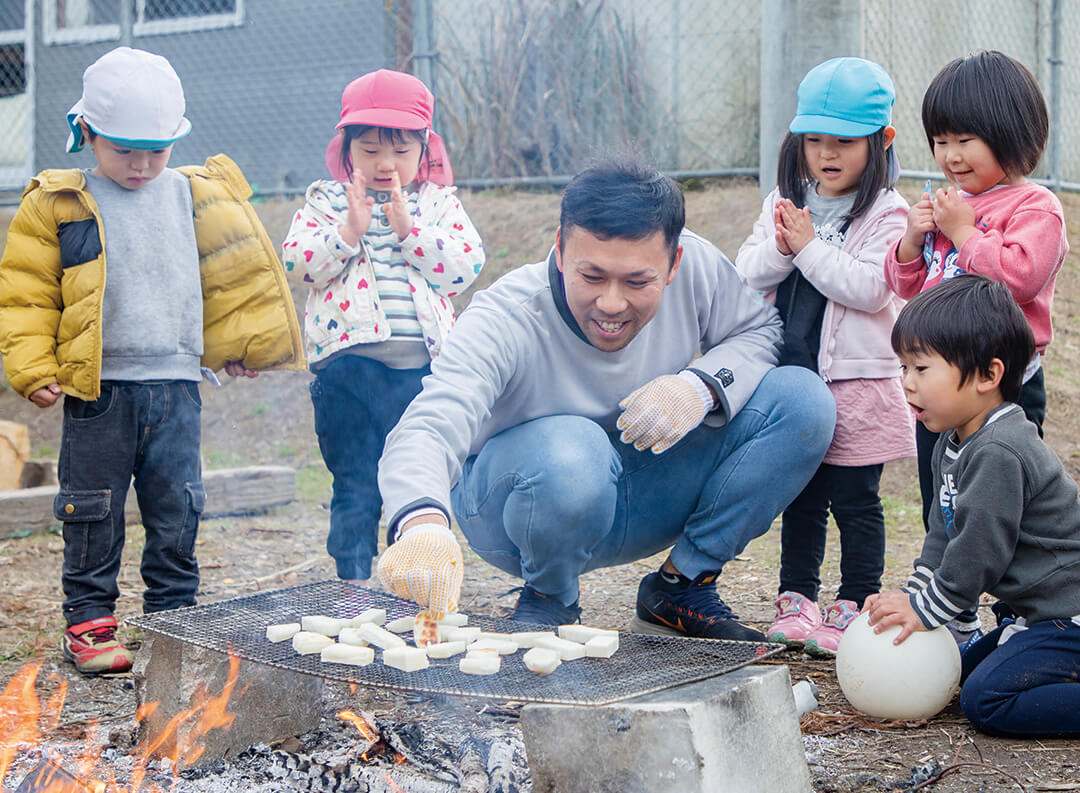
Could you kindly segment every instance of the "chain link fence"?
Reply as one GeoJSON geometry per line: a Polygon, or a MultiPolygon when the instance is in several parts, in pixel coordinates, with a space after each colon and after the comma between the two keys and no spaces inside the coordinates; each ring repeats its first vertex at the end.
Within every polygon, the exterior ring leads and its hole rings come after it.
{"type": "MultiPolygon", "coordinates": [[[[597,154],[633,146],[675,175],[758,174],[761,96],[762,4],[734,0],[343,0],[3,0],[0,4],[0,185],[12,202],[33,172],[48,167],[90,166],[89,154],[66,155],[66,111],[78,97],[82,70],[105,51],[124,43],[168,56],[185,84],[193,134],[176,145],[174,163],[194,162],[222,150],[237,160],[260,194],[295,193],[325,174],[321,155],[337,119],[341,88],[360,73],[384,66],[412,71],[430,84],[437,96],[436,127],[447,139],[458,181],[470,185],[558,183],[597,154]]],[[[1080,189],[1080,148],[1075,143],[1080,106],[1062,101],[1080,87],[1080,0],[861,0],[863,55],[884,64],[897,85],[897,146],[906,172],[937,174],[921,128],[919,110],[925,85],[946,61],[977,48],[1000,48],[1028,65],[1040,81],[1051,108],[1051,144],[1035,176],[1080,189]]],[[[823,7],[825,0],[789,0],[823,7]]]]}

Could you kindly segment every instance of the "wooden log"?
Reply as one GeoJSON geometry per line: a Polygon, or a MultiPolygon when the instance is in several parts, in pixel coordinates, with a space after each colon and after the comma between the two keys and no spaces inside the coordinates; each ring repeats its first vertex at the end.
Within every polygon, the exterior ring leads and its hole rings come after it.
{"type": "MultiPolygon", "coordinates": [[[[202,476],[207,499],[203,518],[256,513],[292,502],[296,494],[295,470],[286,466],[251,466],[239,468],[207,471],[202,476]]],[[[53,501],[59,489],[55,484],[0,492],[0,539],[18,533],[46,530],[57,522],[53,514],[53,501]]],[[[134,490],[128,492],[124,519],[129,523],[139,522],[140,516],[134,490]]]]}
{"type": "Polygon", "coordinates": [[[23,466],[30,456],[29,432],[26,425],[12,421],[0,420],[0,491],[18,489],[23,466]]]}

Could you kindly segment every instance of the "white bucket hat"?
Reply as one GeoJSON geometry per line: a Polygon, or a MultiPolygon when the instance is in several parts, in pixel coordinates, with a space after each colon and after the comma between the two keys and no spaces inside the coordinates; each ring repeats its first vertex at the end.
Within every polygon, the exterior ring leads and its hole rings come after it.
{"type": "Polygon", "coordinates": [[[181,82],[167,59],[161,56],[129,47],[118,47],[105,54],[84,71],[82,98],[68,111],[67,120],[70,131],[67,143],[67,152],[78,152],[85,144],[82,130],[77,122],[81,119],[94,132],[129,148],[144,150],[165,148],[190,133],[191,123],[185,116],[185,101],[181,82]]]}

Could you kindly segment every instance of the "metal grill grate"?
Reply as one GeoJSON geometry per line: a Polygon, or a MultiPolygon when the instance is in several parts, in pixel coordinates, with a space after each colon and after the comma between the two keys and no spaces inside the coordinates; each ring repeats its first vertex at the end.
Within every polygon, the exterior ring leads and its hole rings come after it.
{"type": "MultiPolygon", "coordinates": [[[[334,579],[197,606],[127,618],[127,622],[149,631],[260,663],[335,680],[402,691],[515,701],[598,705],[618,701],[720,675],[782,651],[783,645],[774,644],[620,633],[620,649],[609,659],[585,658],[563,663],[550,675],[534,674],[523,665],[522,652],[504,656],[500,673],[479,677],[459,672],[459,658],[433,659],[429,668],[409,673],[383,665],[378,658],[365,668],[323,663],[317,654],[299,656],[288,641],[273,644],[265,639],[266,625],[299,621],[302,616],[319,614],[346,619],[372,607],[385,608],[389,619],[416,614],[416,604],[334,579]]],[[[535,629],[527,623],[469,614],[469,623],[496,633],[535,629]]]]}

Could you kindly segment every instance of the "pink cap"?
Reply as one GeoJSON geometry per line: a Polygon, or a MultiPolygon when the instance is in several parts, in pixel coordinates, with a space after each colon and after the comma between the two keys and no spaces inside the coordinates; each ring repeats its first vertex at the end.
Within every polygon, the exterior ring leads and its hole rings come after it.
{"type": "MultiPolygon", "coordinates": [[[[442,139],[430,129],[435,98],[421,80],[411,74],[385,69],[380,69],[357,78],[349,83],[343,91],[341,119],[334,129],[340,130],[347,126],[362,125],[409,130],[424,130],[428,132],[428,152],[418,174],[418,178],[446,185],[453,185],[453,174],[442,139]]],[[[325,154],[325,162],[330,173],[337,180],[345,183],[348,179],[341,161],[342,134],[337,134],[328,144],[325,154]]]]}

